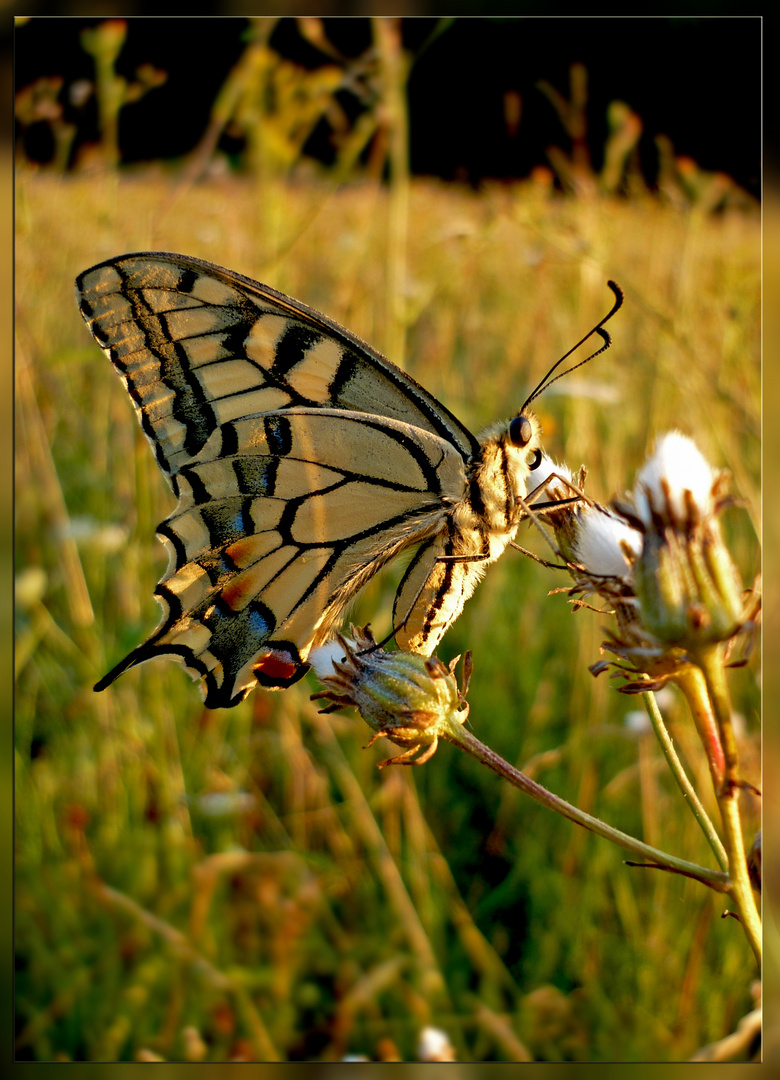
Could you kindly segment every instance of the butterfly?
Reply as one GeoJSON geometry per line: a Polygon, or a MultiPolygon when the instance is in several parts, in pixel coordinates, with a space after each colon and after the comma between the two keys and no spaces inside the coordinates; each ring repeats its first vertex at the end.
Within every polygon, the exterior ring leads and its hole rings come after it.
{"type": "MultiPolygon", "coordinates": [[[[208,708],[235,706],[256,686],[282,690],[308,671],[307,653],[330,636],[350,602],[381,567],[409,549],[416,548],[397,590],[393,611],[394,636],[398,647],[430,656],[484,573],[512,540],[522,517],[526,484],[541,461],[540,424],[528,406],[553,380],[551,374],[573,349],[548,372],[516,416],[476,436],[417,382],[349,331],[304,304],[237,273],[191,257],[168,253],[135,253],[104,261],[79,275],[75,284],[81,315],[127,387],[142,428],[179,504],[156,531],[168,551],[169,565],[154,593],[164,612],[158,628],[94,686],[102,691],[127,669],[159,656],[173,657],[200,683],[208,708]]],[[[611,311],[576,347],[597,332],[607,348],[611,339],[602,326],[622,304],[622,292],[610,281],[616,300],[611,311]]]]}

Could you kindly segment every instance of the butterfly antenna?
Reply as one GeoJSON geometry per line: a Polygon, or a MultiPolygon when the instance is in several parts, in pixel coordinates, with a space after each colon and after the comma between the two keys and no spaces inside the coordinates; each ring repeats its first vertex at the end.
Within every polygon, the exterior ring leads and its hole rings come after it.
{"type": "Polygon", "coordinates": [[[620,287],[610,279],[607,283],[615,296],[615,301],[611,309],[605,317],[598,323],[573,347],[553,365],[523,404],[519,416],[523,413],[529,404],[554,382],[585,364],[608,349],[612,342],[610,334],[603,328],[605,323],[611,319],[623,304],[624,295],[620,287]],[[603,342],[602,346],[589,356],[552,378],[553,372],[570,356],[594,334],[598,334],[603,342]]]}

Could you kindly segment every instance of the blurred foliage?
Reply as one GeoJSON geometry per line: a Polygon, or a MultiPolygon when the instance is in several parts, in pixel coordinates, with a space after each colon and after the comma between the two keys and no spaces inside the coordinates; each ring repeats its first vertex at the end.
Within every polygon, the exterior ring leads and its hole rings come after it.
{"type": "MultiPolygon", "coordinates": [[[[402,88],[412,66],[431,44],[454,24],[452,18],[442,18],[414,55],[403,52],[403,77],[388,84],[382,42],[393,24],[400,38],[400,19],[374,19],[371,43],[356,57],[347,57],[327,38],[323,18],[296,17],[297,34],[323,59],[319,66],[309,68],[280,54],[271,43],[280,18],[252,17],[244,34],[243,51],[216,96],[203,134],[185,163],[185,174],[191,181],[209,170],[234,169],[264,178],[325,174],[333,185],[367,177],[379,180],[385,173],[399,119],[392,100],[396,85],[402,88]],[[319,125],[327,132],[328,162],[311,156],[309,140],[319,125]]],[[[586,197],[598,192],[631,196],[654,191],[660,198],[710,211],[730,206],[755,211],[756,200],[725,173],[702,170],[690,157],[677,154],[666,134],[654,135],[658,168],[653,176],[643,175],[637,150],[644,124],[629,104],[615,99],[607,108],[607,141],[602,149],[591,146],[588,129],[588,74],[584,63],[572,63],[568,95],[542,79],[536,89],[548,99],[570,144],[568,150],[552,144],[546,148],[550,166],[539,163],[533,173],[538,182],[551,187],[555,179],[564,193],[586,197]],[[600,171],[592,163],[596,157],[604,158],[600,171]]],[[[28,163],[25,132],[35,123],[49,127],[54,148],[50,169],[113,167],[120,163],[119,123],[125,109],[165,82],[168,74],[148,64],[139,65],[131,81],[115,71],[127,34],[127,20],[110,18],[81,33],[81,45],[94,61],[94,81],[80,79],[66,86],[61,75],[47,75],[20,89],[16,94],[17,160],[28,163]],[[85,106],[93,95],[97,99],[99,145],[84,144],[85,106]],[[66,119],[64,102],[72,106],[66,119]]],[[[503,104],[507,131],[516,135],[522,124],[522,99],[516,91],[506,91],[503,104]]]]}
{"type": "MultiPolygon", "coordinates": [[[[17,189],[17,598],[16,837],[17,1055],[34,1059],[337,1060],[348,1054],[413,1059],[422,1027],[443,1027],[461,1060],[680,1060],[728,1034],[751,1008],[752,960],[739,927],[720,917],[723,902],[691,881],[624,867],[621,853],[535,806],[447,746],[421,769],[375,771],[388,747],[363,748],[370,734],[355,715],[318,716],[308,698],[316,682],[274,696],[257,691],[235,710],[207,712],[186,676],[172,664],[148,664],[97,696],[90,686],[155,623],[152,588],[164,564],[152,531],[173,505],[119,383],[81,324],[70,290],[76,272],[113,253],[164,246],[221,262],[298,295],[383,349],[388,338],[386,193],[370,183],[328,195],[315,184],[278,187],[275,193],[287,231],[278,243],[255,243],[258,189],[249,181],[210,180],[173,195],[165,182],[27,176],[17,189]]],[[[759,462],[759,233],[756,221],[735,212],[710,218],[647,198],[549,201],[533,181],[470,194],[432,182],[410,184],[404,288],[393,308],[409,340],[402,364],[476,431],[518,406],[528,388],[608,306],[607,276],[620,281],[628,298],[613,327],[614,349],[539,400],[547,446],[575,468],[586,459],[591,494],[601,499],[629,485],[656,433],[676,425],[692,435],[713,465],[730,467],[742,506],[727,517],[729,540],[746,582],[755,573],[759,462]]],[[[477,735],[567,800],[681,856],[710,864],[706,844],[665,770],[653,737],[626,720],[627,701],[586,670],[599,655],[601,620],[545,593],[562,583],[554,573],[509,552],[489,573],[439,651],[443,659],[474,649],[470,720],[477,735]]],[[[756,659],[733,676],[745,778],[759,780],[756,659]]],[[[679,700],[664,707],[681,754],[711,813],[706,766],[679,700]]],[[[397,569],[371,584],[354,617],[386,631],[397,569]]],[[[747,836],[758,822],[755,798],[743,795],[747,836]]]]}
{"type": "Polygon", "coordinates": [[[24,156],[24,132],[34,124],[43,123],[50,129],[54,147],[52,167],[55,171],[64,171],[71,164],[73,147],[78,135],[78,123],[66,119],[63,100],[65,93],[79,120],[83,118],[84,107],[93,95],[97,100],[100,143],[81,156],[82,164],[90,163],[93,168],[98,162],[105,167],[116,167],[120,162],[119,121],[122,110],[165,82],[166,73],[148,64],[141,64],[136,71],[135,81],[129,81],[116,72],[116,63],[126,39],[127,23],[121,19],[109,19],[90,29],[83,30],[80,37],[82,47],[93,59],[95,70],[94,82],[82,79],[74,81],[66,88],[61,76],[45,76],[20,89],[15,95],[15,116],[21,136],[17,143],[17,159],[24,156]]]}
{"type": "MultiPolygon", "coordinates": [[[[656,434],[675,426],[691,434],[712,465],[730,469],[740,505],[726,519],[729,541],[746,583],[758,566],[760,254],[759,221],[717,185],[663,145],[669,181],[655,198],[635,166],[636,117],[627,105],[613,104],[604,169],[594,175],[581,127],[588,93],[583,71],[573,72],[570,100],[545,87],[572,145],[549,156],[562,186],[579,197],[553,199],[553,172],[542,165],[524,182],[483,186],[479,193],[411,179],[397,140],[408,59],[390,32],[362,57],[306,72],[269,48],[270,20],[258,20],[216,102],[204,140],[171,180],[108,169],[65,176],[75,136],[62,126],[62,84],[52,79],[20,92],[19,123],[49,123],[58,147],[52,169],[19,169],[16,196],[17,467],[16,486],[16,1008],[18,1057],[39,1060],[268,1060],[413,1059],[424,1027],[443,1028],[461,1060],[681,1060],[730,1033],[752,1006],[753,961],[740,929],[722,915],[722,899],[679,877],[626,868],[619,851],[540,809],[446,745],[421,769],[374,769],[388,748],[363,749],[370,733],[353,714],[320,717],[308,699],[315,680],[275,696],[257,691],[235,710],[206,712],[188,678],[172,664],[147,664],[98,696],[91,684],[154,625],[152,590],[165,561],[153,533],[173,504],[117,379],[80,322],[70,284],[83,268],[123,251],[165,249],[207,258],[264,281],[327,312],[411,372],[475,431],[516,409],[545,370],[605,312],[612,277],[626,292],[611,351],[538,402],[548,450],[575,469],[586,460],[589,492],[601,501],[630,484],[656,434]],[[335,161],[325,170],[306,159],[306,133],[325,116],[335,133],[335,161]],[[214,169],[221,133],[232,129],[244,142],[240,174],[214,169]],[[366,106],[353,118],[339,112],[345,88],[366,106]]],[[[670,779],[653,737],[626,716],[627,702],[586,670],[598,656],[604,627],[591,611],[572,617],[554,573],[510,552],[491,570],[439,651],[444,660],[472,648],[471,723],[481,739],[569,801],[685,858],[708,862],[708,848],[670,779]]],[[[115,76],[122,23],[100,23],[83,42],[96,60],[96,81],[79,92],[102,94],[100,165],[117,162],[116,118],[165,75],[148,69],[128,83],[115,76]]],[[[745,780],[759,782],[758,656],[732,676],[745,780]]],[[[709,812],[707,768],[680,700],[663,706],[675,740],[709,812]]],[[[386,632],[398,568],[369,584],[353,618],[386,632]]],[[[758,824],[757,800],[747,788],[742,798],[748,837],[758,824]]],[[[300,30],[317,38],[322,24],[312,18],[300,30]]]]}
{"type": "Polygon", "coordinates": [[[141,99],[144,94],[165,82],[166,74],[145,63],[136,70],[136,82],[130,82],[116,73],[116,63],[126,38],[127,24],[125,20],[109,19],[92,28],[83,30],[80,36],[83,49],[93,58],[95,66],[95,93],[97,97],[99,113],[99,125],[105,164],[109,167],[116,167],[120,161],[119,136],[119,113],[128,105],[141,99]]]}

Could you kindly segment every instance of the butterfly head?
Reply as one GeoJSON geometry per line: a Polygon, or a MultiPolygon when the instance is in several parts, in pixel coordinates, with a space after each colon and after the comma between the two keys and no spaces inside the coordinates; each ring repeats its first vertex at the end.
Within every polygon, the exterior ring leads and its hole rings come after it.
{"type": "Polygon", "coordinates": [[[537,418],[532,412],[525,410],[512,419],[507,427],[506,438],[508,446],[521,453],[528,471],[532,472],[538,468],[542,460],[542,452],[540,446],[541,426],[537,418]]]}
{"type": "Polygon", "coordinates": [[[509,420],[493,425],[480,435],[481,452],[477,460],[474,475],[478,478],[482,503],[489,518],[494,511],[500,515],[506,513],[513,519],[518,497],[524,498],[528,488],[528,477],[538,468],[542,461],[541,440],[541,423],[532,411],[526,409],[509,420]]]}

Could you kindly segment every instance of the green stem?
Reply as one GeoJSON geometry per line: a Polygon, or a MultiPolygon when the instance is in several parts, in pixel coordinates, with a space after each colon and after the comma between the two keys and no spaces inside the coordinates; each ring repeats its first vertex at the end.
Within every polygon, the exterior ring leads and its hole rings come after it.
{"type": "Polygon", "coordinates": [[[725,773],[725,758],[718,728],[702,671],[694,663],[682,666],[675,680],[685,696],[705,752],[715,791],[719,790],[723,782],[725,773]]]}
{"type": "Polygon", "coordinates": [[[654,692],[643,693],[644,703],[656,735],[675,779],[707,839],[722,870],[728,872],[728,856],[716,831],[687,776],[677,755],[671,738],[663,721],[654,692]]]}
{"type": "Polygon", "coordinates": [[[723,825],[724,841],[729,863],[730,885],[728,891],[734,901],[740,921],[760,967],[761,964],[761,923],[749,877],[740,820],[738,800],[741,784],[738,755],[732,722],[731,706],[724,668],[722,647],[718,643],[701,648],[693,658],[703,673],[707,691],[717,724],[724,755],[725,771],[723,781],[716,790],[723,825]]]}
{"type": "Polygon", "coordinates": [[[539,803],[600,836],[622,847],[651,865],[693,878],[719,892],[728,892],[730,883],[727,875],[672,856],[648,845],[582,811],[553,794],[507,762],[479,740],[465,728],[455,722],[445,731],[441,732],[441,737],[453,743],[477,759],[539,803]]]}

